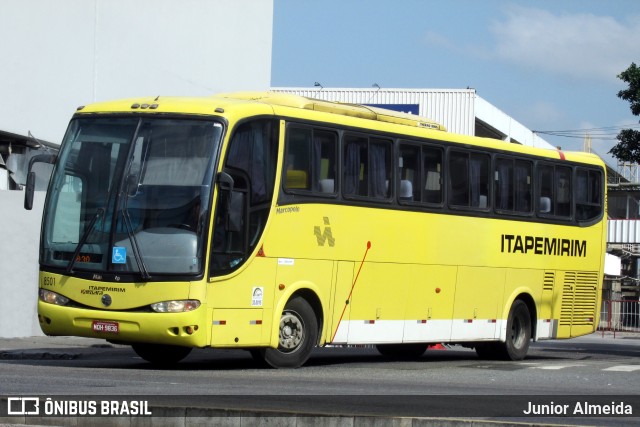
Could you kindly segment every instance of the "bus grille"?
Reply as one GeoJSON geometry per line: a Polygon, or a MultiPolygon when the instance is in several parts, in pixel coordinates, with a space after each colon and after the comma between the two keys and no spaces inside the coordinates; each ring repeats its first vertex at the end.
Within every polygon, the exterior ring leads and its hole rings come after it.
{"type": "Polygon", "coordinates": [[[597,303],[596,299],[598,284],[598,274],[595,272],[565,272],[561,309],[560,326],[585,326],[594,324],[597,303]]]}

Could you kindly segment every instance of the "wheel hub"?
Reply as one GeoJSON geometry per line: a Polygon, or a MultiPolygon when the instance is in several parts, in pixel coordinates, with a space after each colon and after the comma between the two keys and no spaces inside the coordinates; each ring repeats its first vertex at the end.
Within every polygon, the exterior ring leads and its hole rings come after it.
{"type": "Polygon", "coordinates": [[[285,312],[281,318],[280,324],[279,343],[281,350],[290,352],[295,350],[299,347],[303,340],[304,334],[304,326],[300,317],[297,316],[296,313],[290,312],[285,312]]]}

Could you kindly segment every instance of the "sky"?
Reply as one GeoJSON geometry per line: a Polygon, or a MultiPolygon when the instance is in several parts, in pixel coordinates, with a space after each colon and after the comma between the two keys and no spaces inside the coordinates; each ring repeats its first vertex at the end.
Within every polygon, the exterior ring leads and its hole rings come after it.
{"type": "Polygon", "coordinates": [[[478,95],[533,131],[570,131],[571,138],[541,133],[546,141],[565,150],[581,150],[585,133],[591,133],[594,150],[613,166],[616,161],[607,153],[616,142],[615,136],[622,127],[638,127],[638,118],[631,114],[628,102],[617,98],[618,91],[628,86],[616,77],[633,62],[640,64],[640,0],[541,0],[537,1],[503,0],[274,0],[274,10],[271,85],[275,87],[313,87],[314,82],[320,82],[324,88],[357,87],[370,88],[375,83],[384,88],[441,88],[448,89],[475,88],[478,95]]]}

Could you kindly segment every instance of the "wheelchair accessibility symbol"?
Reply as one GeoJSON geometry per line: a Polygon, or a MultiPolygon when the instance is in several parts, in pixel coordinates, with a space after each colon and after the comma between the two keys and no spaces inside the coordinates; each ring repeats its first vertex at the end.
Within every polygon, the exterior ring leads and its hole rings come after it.
{"type": "Polygon", "coordinates": [[[113,247],[112,252],[112,263],[115,264],[125,264],[126,262],[126,247],[113,247]]]}

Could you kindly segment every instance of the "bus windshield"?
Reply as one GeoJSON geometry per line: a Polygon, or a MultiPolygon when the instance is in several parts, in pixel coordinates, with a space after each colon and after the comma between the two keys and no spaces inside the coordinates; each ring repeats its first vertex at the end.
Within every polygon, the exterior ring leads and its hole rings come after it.
{"type": "Polygon", "coordinates": [[[210,203],[212,179],[223,128],[221,124],[213,121],[185,119],[123,117],[93,117],[73,119],[62,143],[58,164],[53,174],[45,209],[42,234],[41,265],[69,272],[82,271],[140,275],[144,278],[160,275],[197,275],[203,272],[207,220],[210,203]]]}

